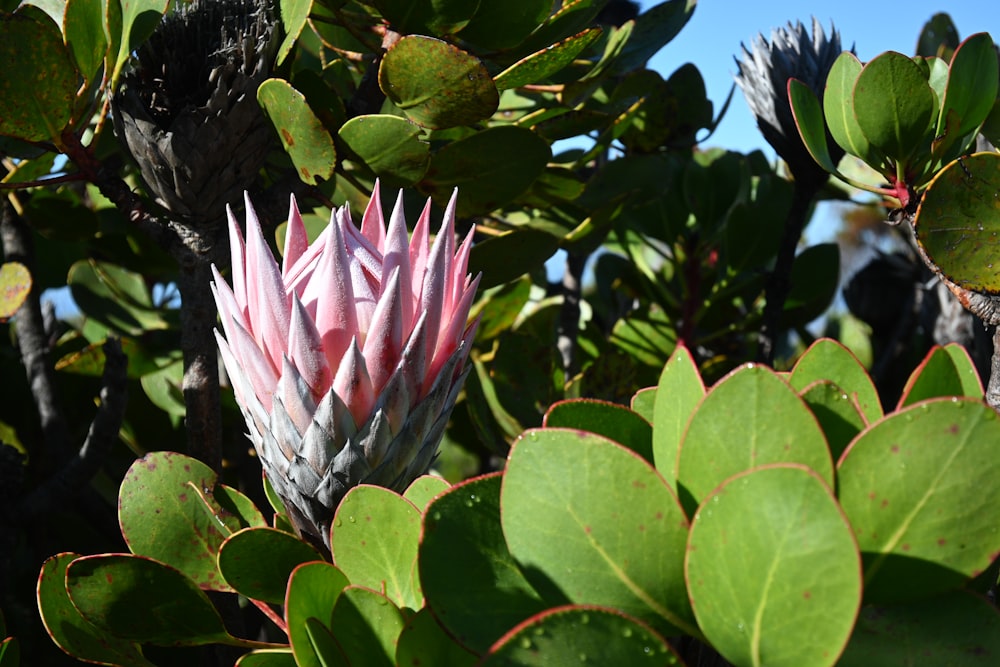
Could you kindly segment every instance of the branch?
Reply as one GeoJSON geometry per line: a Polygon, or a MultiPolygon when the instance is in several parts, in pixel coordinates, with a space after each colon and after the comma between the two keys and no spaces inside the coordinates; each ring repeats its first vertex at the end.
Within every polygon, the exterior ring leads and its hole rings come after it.
{"type": "Polygon", "coordinates": [[[568,383],[576,373],[577,367],[576,351],[578,346],[581,288],[582,278],[588,255],[582,254],[568,253],[562,281],[562,290],[563,300],[559,313],[559,319],[557,325],[557,347],[560,352],[564,374],[564,383],[568,383]]]}
{"type": "Polygon", "coordinates": [[[793,199],[786,219],[784,232],[773,269],[765,287],[765,303],[759,335],[757,361],[773,366],[781,318],[786,300],[791,289],[791,272],[798,244],[808,218],[809,208],[812,201],[822,184],[811,181],[795,180],[793,199]]]}
{"type": "Polygon", "coordinates": [[[103,345],[105,360],[99,406],[82,447],[63,465],[59,471],[39,486],[20,503],[15,516],[20,523],[27,523],[57,508],[67,506],[75,495],[89,482],[102,466],[118,436],[122,424],[126,403],[127,358],[123,352],[120,341],[115,338],[108,338],[103,345]]]}

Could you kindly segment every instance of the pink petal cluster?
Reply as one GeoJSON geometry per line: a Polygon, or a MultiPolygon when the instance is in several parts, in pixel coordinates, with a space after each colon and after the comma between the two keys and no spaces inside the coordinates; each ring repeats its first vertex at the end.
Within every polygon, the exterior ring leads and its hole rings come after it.
{"type": "MultiPolygon", "coordinates": [[[[429,200],[409,237],[400,193],[386,226],[376,186],[359,228],[353,224],[347,205],[335,211],[327,228],[310,244],[294,198],[291,202],[282,263],[280,267],[265,242],[257,216],[247,198],[246,242],[232,211],[228,210],[232,260],[232,289],[215,269],[214,291],[225,337],[217,334],[221,354],[267,474],[289,476],[295,480],[315,474],[319,481],[298,483],[299,490],[345,483],[328,480],[337,458],[363,435],[364,473],[384,468],[389,455],[398,460],[387,479],[406,474],[408,456],[392,449],[392,440],[407,424],[417,406],[437,390],[450,413],[462,372],[476,324],[467,322],[479,279],[466,274],[473,233],[455,248],[455,195],[447,207],[441,229],[431,244],[429,200]],[[377,416],[383,435],[374,438],[365,425],[377,416]],[[312,472],[295,471],[306,461],[312,472]]],[[[358,450],[341,467],[357,467],[358,450]]]]}

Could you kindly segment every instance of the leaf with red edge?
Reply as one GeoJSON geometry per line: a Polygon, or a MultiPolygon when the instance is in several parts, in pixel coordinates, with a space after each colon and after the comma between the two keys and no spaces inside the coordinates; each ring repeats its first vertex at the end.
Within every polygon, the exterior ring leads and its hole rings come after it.
{"type": "Polygon", "coordinates": [[[1000,551],[1000,534],[996,527],[996,517],[1000,515],[1000,421],[995,411],[981,401],[964,397],[925,400],[895,413],[873,425],[856,438],[839,463],[837,480],[839,501],[852,524],[863,555],[866,603],[903,602],[963,586],[970,578],[988,567],[1000,551]]]}
{"type": "Polygon", "coordinates": [[[37,598],[39,613],[46,630],[56,645],[66,653],[79,659],[100,663],[119,665],[123,667],[153,667],[152,663],[144,658],[138,645],[133,642],[116,638],[96,627],[85,618],[73,604],[66,587],[66,568],[80,555],[73,553],[61,553],[47,559],[41,568],[37,588],[37,598]]]}
{"type": "Polygon", "coordinates": [[[323,562],[303,564],[296,568],[289,579],[285,607],[285,619],[287,624],[289,640],[293,650],[296,663],[300,667],[325,667],[313,648],[306,622],[311,618],[319,620],[323,626],[329,627],[332,617],[333,609],[339,597],[350,582],[340,570],[331,564],[323,562]]]}
{"type": "Polygon", "coordinates": [[[107,554],[77,558],[69,564],[66,571],[66,586],[71,600],[82,616],[100,630],[125,640],[165,645],[184,646],[218,643],[232,643],[233,639],[227,632],[221,617],[204,592],[189,578],[179,571],[149,558],[127,554],[107,554]]]}
{"type": "Polygon", "coordinates": [[[946,347],[934,346],[911,374],[899,399],[897,410],[929,398],[953,396],[964,396],[981,399],[984,395],[978,374],[968,355],[961,346],[953,343],[946,347]]]}
{"type": "Polygon", "coordinates": [[[501,527],[500,510],[501,473],[495,473],[462,482],[435,498],[426,510],[418,560],[419,573],[427,606],[450,636],[469,650],[482,654],[504,632],[517,623],[544,609],[547,605],[526,578],[520,566],[510,553],[501,527]]]}
{"type": "Polygon", "coordinates": [[[132,553],[153,558],[180,570],[204,589],[233,592],[218,570],[217,555],[224,540],[231,534],[247,526],[249,521],[261,526],[265,525],[263,517],[251,511],[252,503],[233,489],[217,487],[217,475],[208,466],[193,458],[174,452],[153,452],[134,462],[123,479],[119,494],[119,520],[124,538],[132,553]]]}
{"type": "Polygon", "coordinates": [[[662,636],[643,622],[614,608],[589,605],[568,605],[550,609],[536,615],[515,627],[494,644],[480,664],[484,667],[497,667],[511,665],[539,666],[580,664],[615,665],[648,665],[652,666],[681,665],[681,661],[662,636]]]}
{"type": "Polygon", "coordinates": [[[601,435],[622,445],[640,455],[648,462],[653,463],[652,436],[652,427],[648,421],[628,408],[611,402],[592,399],[574,399],[557,402],[550,407],[543,419],[543,426],[550,428],[573,428],[601,435]]]}

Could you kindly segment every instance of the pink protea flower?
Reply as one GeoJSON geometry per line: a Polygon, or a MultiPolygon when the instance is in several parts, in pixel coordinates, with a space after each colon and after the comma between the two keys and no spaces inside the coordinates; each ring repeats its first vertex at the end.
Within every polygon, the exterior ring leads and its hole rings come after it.
{"type": "Polygon", "coordinates": [[[325,231],[310,245],[295,201],[292,197],[282,265],[278,265],[263,238],[257,217],[247,197],[246,243],[231,209],[229,213],[233,289],[215,269],[214,291],[225,339],[216,331],[221,354],[267,478],[285,503],[291,522],[303,536],[329,546],[329,526],[335,508],[348,489],[363,482],[400,490],[429,469],[467,371],[465,364],[477,323],[466,323],[479,280],[466,274],[473,233],[456,249],[454,236],[455,194],[451,200],[433,246],[429,242],[430,200],[408,239],[400,194],[386,227],[376,185],[359,230],[353,223],[347,205],[335,211],[325,231]]]}

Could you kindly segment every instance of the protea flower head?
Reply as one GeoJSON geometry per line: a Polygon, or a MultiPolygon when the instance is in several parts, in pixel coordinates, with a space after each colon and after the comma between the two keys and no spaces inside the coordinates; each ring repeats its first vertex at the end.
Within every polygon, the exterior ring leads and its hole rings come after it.
{"type": "Polygon", "coordinates": [[[302,536],[329,547],[329,526],[336,506],[347,491],[359,483],[375,484],[400,491],[431,466],[444,428],[468,370],[465,364],[477,323],[466,323],[479,279],[466,274],[473,233],[456,249],[454,234],[456,191],[433,244],[429,242],[430,200],[408,238],[400,194],[386,226],[376,185],[359,229],[353,224],[348,206],[336,210],[324,232],[310,245],[293,196],[280,268],[265,242],[256,213],[247,199],[246,242],[230,208],[229,221],[232,262],[232,289],[216,270],[213,287],[225,337],[216,332],[223,359],[265,474],[285,504],[292,522],[302,536]]]}
{"type": "Polygon", "coordinates": [[[221,221],[223,206],[253,184],[272,144],[273,129],[256,100],[256,89],[269,75],[277,33],[273,0],[196,0],[181,4],[164,18],[147,42],[137,50],[137,66],[123,78],[123,84],[113,99],[116,133],[139,167],[142,178],[158,204],[189,222],[221,221]]]}
{"type": "MultiPolygon", "coordinates": [[[[813,17],[813,34],[811,38],[801,22],[772,31],[770,42],[760,33],[749,50],[742,44],[743,61],[736,59],[738,70],[735,80],[741,89],[764,137],[782,159],[787,163],[792,174],[798,179],[826,180],[827,174],[810,156],[799,135],[789,103],[787,84],[791,77],[804,82],[822,101],[826,78],[834,62],[842,51],[839,33],[833,27],[828,40],[818,20],[813,17]]],[[[828,143],[831,155],[836,162],[845,152],[828,136],[828,143]]]]}

